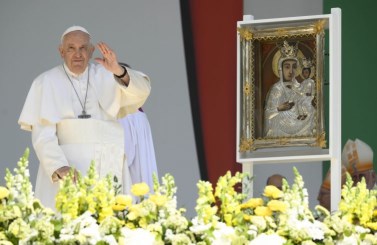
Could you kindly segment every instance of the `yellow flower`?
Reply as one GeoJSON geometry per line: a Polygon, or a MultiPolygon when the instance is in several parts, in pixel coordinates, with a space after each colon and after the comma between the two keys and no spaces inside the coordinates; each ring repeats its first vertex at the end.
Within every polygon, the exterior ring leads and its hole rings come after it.
{"type": "Polygon", "coordinates": [[[126,206],[119,204],[114,204],[113,206],[112,204],[112,209],[115,211],[122,211],[126,209],[126,206]]]}
{"type": "Polygon", "coordinates": [[[133,205],[130,207],[130,211],[127,215],[127,218],[130,220],[135,220],[140,217],[143,216],[143,210],[142,205],[141,207],[139,203],[138,205],[133,205]]]}
{"type": "Polygon", "coordinates": [[[138,218],[138,214],[136,212],[132,211],[131,210],[129,214],[128,212],[127,218],[132,221],[137,219],[138,218]]]}
{"type": "Polygon", "coordinates": [[[13,245],[13,243],[9,241],[8,240],[4,232],[2,232],[4,231],[0,232],[0,244],[3,245],[13,245]]]}
{"type": "Polygon", "coordinates": [[[27,237],[30,233],[31,231],[30,226],[26,221],[21,218],[17,218],[9,225],[8,230],[9,232],[18,238],[23,239],[27,237]]]}
{"type": "Polygon", "coordinates": [[[132,185],[131,189],[131,193],[136,196],[142,196],[147,194],[148,192],[149,194],[149,187],[146,183],[142,182],[143,183],[139,183],[132,185]]]}
{"type": "Polygon", "coordinates": [[[142,217],[139,221],[139,226],[143,228],[146,228],[148,224],[148,222],[145,217],[142,217]]]}
{"type": "Polygon", "coordinates": [[[9,191],[6,187],[0,186],[0,200],[4,198],[7,198],[9,195],[9,191]]]}
{"type": "Polygon", "coordinates": [[[1,245],[13,245],[13,243],[8,241],[3,240],[5,241],[1,240],[1,245]]]}
{"type": "Polygon", "coordinates": [[[88,211],[92,213],[92,214],[96,213],[96,209],[97,203],[93,198],[89,198],[86,200],[88,207],[88,211]]]}
{"type": "Polygon", "coordinates": [[[377,222],[368,222],[366,225],[367,227],[372,229],[373,230],[377,230],[377,222]]]}
{"type": "Polygon", "coordinates": [[[103,207],[99,214],[99,221],[101,221],[105,219],[106,217],[111,216],[113,215],[113,211],[112,207],[105,207],[104,209],[103,207]]]}
{"type": "Polygon", "coordinates": [[[150,200],[158,206],[163,206],[165,205],[167,201],[167,197],[163,195],[159,195],[153,194],[155,195],[151,195],[149,198],[150,200]]]}
{"type": "Polygon", "coordinates": [[[130,195],[126,195],[120,194],[115,197],[115,203],[119,205],[121,205],[127,207],[131,205],[132,203],[132,197],[130,195]]]}
{"type": "Polygon", "coordinates": [[[241,205],[241,209],[251,208],[255,208],[259,206],[261,206],[265,203],[264,202],[262,198],[250,198],[248,201],[242,204],[241,205]]]}
{"type": "Polygon", "coordinates": [[[205,222],[206,223],[210,221],[212,218],[213,220],[214,215],[216,214],[218,209],[217,206],[214,206],[206,205],[204,206],[203,206],[200,212],[202,212],[202,216],[205,222]]]}
{"type": "Polygon", "coordinates": [[[247,214],[243,214],[243,219],[246,221],[251,221],[251,216],[247,214]]]}
{"type": "Polygon", "coordinates": [[[224,219],[225,223],[229,226],[232,226],[232,222],[233,216],[230,214],[226,214],[224,215],[224,219]]]}
{"type": "Polygon", "coordinates": [[[267,185],[269,186],[266,186],[264,190],[264,194],[263,195],[267,197],[271,197],[275,199],[279,198],[283,196],[283,192],[277,188],[278,187],[271,185],[267,185]]]}
{"type": "MultiPolygon", "coordinates": [[[[135,224],[131,222],[129,222],[124,225],[130,229],[132,229],[136,228],[135,224]]],[[[120,242],[119,244],[121,244],[120,242]]]]}
{"type": "Polygon", "coordinates": [[[258,216],[271,216],[272,214],[272,212],[270,208],[264,206],[260,206],[255,209],[255,214],[258,216]]]}
{"type": "Polygon", "coordinates": [[[18,206],[13,206],[12,209],[13,215],[16,217],[22,217],[22,213],[20,207],[18,206]]]}
{"type": "Polygon", "coordinates": [[[272,211],[276,211],[285,212],[287,208],[287,204],[282,201],[276,200],[273,200],[269,201],[267,205],[272,211]]]}

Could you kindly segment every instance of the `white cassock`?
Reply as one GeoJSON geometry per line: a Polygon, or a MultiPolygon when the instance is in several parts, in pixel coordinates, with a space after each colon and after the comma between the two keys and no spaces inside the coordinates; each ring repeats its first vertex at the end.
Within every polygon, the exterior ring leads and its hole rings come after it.
{"type": "Polygon", "coordinates": [[[66,74],[62,64],[43,73],[34,80],[29,92],[18,122],[23,130],[32,131],[32,143],[40,163],[35,188],[35,195],[46,207],[55,208],[55,197],[59,187],[59,183],[53,181],[52,177],[55,171],[64,166],[72,166],[85,175],[93,159],[95,162],[96,170],[101,178],[110,173],[117,176],[123,187],[123,192],[128,192],[131,182],[124,150],[124,130],[117,120],[128,114],[137,111],[144,103],[150,92],[150,82],[148,76],[127,67],[130,78],[129,86],[124,86],[117,82],[113,74],[105,69],[101,64],[90,64],[83,74],[76,76],[65,65],[66,74]],[[82,114],[83,104],[85,104],[86,113],[91,115],[91,119],[79,119],[78,115],[82,114]]]}
{"type": "Polygon", "coordinates": [[[119,120],[123,126],[125,133],[125,152],[127,156],[127,160],[131,176],[132,183],[136,183],[145,182],[149,186],[151,191],[153,191],[153,173],[158,177],[158,173],[152,135],[150,125],[147,116],[144,112],[138,110],[137,112],[130,114],[123,118],[119,120]]]}

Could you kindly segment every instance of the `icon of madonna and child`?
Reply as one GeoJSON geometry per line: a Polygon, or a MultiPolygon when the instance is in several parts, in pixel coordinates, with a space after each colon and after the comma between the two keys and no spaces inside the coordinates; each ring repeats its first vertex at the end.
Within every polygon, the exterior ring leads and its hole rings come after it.
{"type": "Polygon", "coordinates": [[[311,57],[305,57],[298,47],[298,41],[294,44],[289,44],[286,40],[282,44],[278,44],[278,50],[275,54],[272,61],[272,70],[275,76],[279,78],[277,82],[273,83],[269,89],[266,96],[264,108],[264,133],[265,137],[277,138],[278,137],[307,136],[314,135],[316,126],[316,82],[312,79],[314,67],[311,57]]]}

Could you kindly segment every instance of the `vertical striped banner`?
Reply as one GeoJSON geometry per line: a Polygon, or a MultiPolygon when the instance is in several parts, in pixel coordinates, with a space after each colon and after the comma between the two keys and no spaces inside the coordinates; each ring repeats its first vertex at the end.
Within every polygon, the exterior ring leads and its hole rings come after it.
{"type": "Polygon", "coordinates": [[[236,63],[237,32],[236,27],[237,21],[242,20],[243,6],[243,0],[222,1],[208,0],[193,0],[187,1],[181,0],[181,14],[184,39],[187,73],[189,85],[191,104],[196,142],[201,174],[201,178],[216,183],[218,178],[223,175],[229,170],[233,173],[241,170],[241,165],[236,162],[236,78],[236,63]]]}

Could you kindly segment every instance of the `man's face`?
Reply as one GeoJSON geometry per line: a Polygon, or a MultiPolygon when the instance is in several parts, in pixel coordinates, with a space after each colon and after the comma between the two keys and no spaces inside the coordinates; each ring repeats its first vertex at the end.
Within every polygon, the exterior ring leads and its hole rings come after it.
{"type": "Polygon", "coordinates": [[[69,33],[64,36],[63,43],[59,47],[59,52],[65,63],[72,72],[76,74],[80,74],[84,72],[93,54],[94,48],[91,44],[89,35],[83,32],[79,31],[74,31],[69,33]]]}
{"type": "Polygon", "coordinates": [[[282,67],[283,77],[284,81],[291,81],[296,75],[297,66],[297,62],[294,60],[286,60],[282,63],[282,67]]]}

